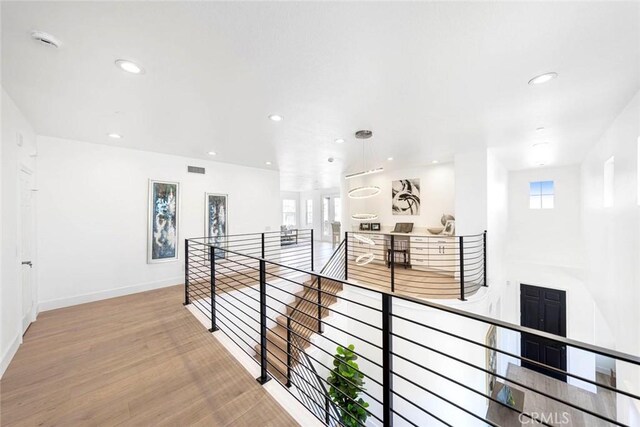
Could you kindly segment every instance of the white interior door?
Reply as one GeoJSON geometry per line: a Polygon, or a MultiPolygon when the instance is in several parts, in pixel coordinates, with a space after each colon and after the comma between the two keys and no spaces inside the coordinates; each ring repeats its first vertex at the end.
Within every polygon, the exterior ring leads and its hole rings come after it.
{"type": "Polygon", "coordinates": [[[322,198],[322,240],[327,241],[331,241],[332,237],[332,229],[331,222],[340,222],[342,210],[341,199],[339,195],[324,195],[322,198]]]}
{"type": "Polygon", "coordinates": [[[30,324],[35,318],[35,292],[33,268],[33,259],[34,229],[32,195],[32,174],[25,170],[21,170],[20,177],[20,216],[19,241],[21,256],[22,309],[23,321],[23,334],[30,324]]]}

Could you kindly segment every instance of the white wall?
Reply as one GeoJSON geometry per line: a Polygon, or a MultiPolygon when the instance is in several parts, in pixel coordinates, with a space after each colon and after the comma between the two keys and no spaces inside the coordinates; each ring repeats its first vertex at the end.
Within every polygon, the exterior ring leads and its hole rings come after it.
{"type": "MultiPolygon", "coordinates": [[[[0,180],[1,222],[0,232],[1,252],[0,275],[1,288],[0,295],[0,316],[1,320],[0,337],[0,352],[1,358],[0,375],[2,375],[22,340],[22,295],[20,245],[18,233],[20,223],[19,180],[19,172],[22,167],[27,167],[35,173],[35,160],[29,155],[35,152],[36,137],[33,129],[5,91],[2,88],[2,132],[0,180]],[[18,134],[22,134],[23,146],[19,147],[17,143],[18,134]]],[[[35,269],[39,268],[36,262],[35,269]]]]}
{"type": "MultiPolygon", "coordinates": [[[[597,143],[587,154],[581,168],[582,188],[583,227],[586,251],[586,285],[593,295],[599,309],[613,336],[616,350],[640,355],[640,310],[640,232],[640,211],[638,195],[638,139],[640,135],[640,92],[638,92],[606,131],[597,143]],[[614,193],[613,206],[605,208],[603,203],[604,163],[611,156],[615,156],[614,193]]],[[[640,393],[640,370],[619,363],[617,367],[618,385],[637,394],[640,393]]],[[[640,414],[640,408],[631,408],[627,399],[618,399],[618,415],[620,421],[627,422],[640,414]]],[[[595,336],[599,341],[602,334],[595,336]]]]}
{"type": "Polygon", "coordinates": [[[455,201],[456,223],[456,234],[465,235],[482,233],[487,226],[487,150],[483,148],[462,153],[455,154],[455,201]]]}
{"type": "MultiPolygon", "coordinates": [[[[454,208],[455,190],[455,171],[452,163],[446,163],[415,168],[394,170],[390,171],[348,180],[345,189],[350,189],[366,185],[374,185],[380,187],[381,191],[378,195],[364,199],[349,199],[349,215],[356,213],[375,213],[380,217],[372,222],[380,222],[383,227],[393,227],[396,222],[413,222],[416,228],[434,227],[441,226],[440,217],[444,214],[451,214],[455,216],[454,208]],[[392,208],[392,180],[420,178],[420,196],[421,202],[419,215],[393,215],[392,208]]],[[[350,220],[351,226],[358,226],[359,222],[350,220]]],[[[347,194],[343,194],[343,199],[348,197],[347,194]]]]}
{"type": "Polygon", "coordinates": [[[509,172],[509,193],[508,260],[553,266],[580,268],[584,267],[584,246],[581,225],[581,200],[580,169],[577,165],[549,168],[540,168],[509,172]],[[555,205],[553,209],[529,209],[529,183],[536,181],[550,181],[554,181],[555,205]]]}
{"type": "Polygon", "coordinates": [[[40,181],[38,224],[40,302],[43,309],[50,309],[163,286],[183,283],[183,242],[179,247],[179,261],[147,265],[148,179],[180,181],[179,239],[204,235],[204,192],[225,193],[229,195],[228,232],[232,234],[277,230],[281,219],[279,176],[277,172],[233,165],[47,137],[38,137],[40,181]],[[187,174],[187,164],[206,167],[206,175],[187,174]]]}

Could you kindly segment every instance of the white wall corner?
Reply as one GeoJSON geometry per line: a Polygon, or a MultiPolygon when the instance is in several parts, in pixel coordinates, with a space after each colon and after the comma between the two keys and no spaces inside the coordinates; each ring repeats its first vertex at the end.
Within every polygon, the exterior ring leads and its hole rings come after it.
{"type": "Polygon", "coordinates": [[[22,342],[22,335],[17,334],[12,341],[10,345],[2,356],[0,367],[0,378],[2,378],[13,358],[17,352],[22,342]]]}

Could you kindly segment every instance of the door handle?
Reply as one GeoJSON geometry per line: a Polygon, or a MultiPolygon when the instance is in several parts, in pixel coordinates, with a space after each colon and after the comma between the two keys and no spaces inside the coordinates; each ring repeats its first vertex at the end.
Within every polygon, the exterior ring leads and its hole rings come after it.
{"type": "Polygon", "coordinates": [[[31,261],[21,261],[23,262],[20,264],[24,265],[28,265],[31,269],[33,266],[33,265],[31,261]]]}

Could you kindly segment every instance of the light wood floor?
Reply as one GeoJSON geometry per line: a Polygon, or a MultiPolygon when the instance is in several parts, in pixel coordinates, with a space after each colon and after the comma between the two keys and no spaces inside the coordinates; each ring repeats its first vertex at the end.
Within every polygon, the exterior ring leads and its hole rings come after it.
{"type": "Polygon", "coordinates": [[[156,426],[162,425],[245,426],[293,426],[297,424],[200,323],[182,305],[184,286],[176,286],[42,313],[26,334],[23,343],[0,383],[0,426],[56,425],[61,426],[90,425],[133,425],[156,426]]]}
{"type": "MultiPolygon", "coordinates": [[[[395,293],[423,298],[438,299],[455,299],[460,297],[460,281],[451,274],[447,274],[438,270],[420,270],[409,268],[405,268],[397,264],[394,269],[395,293]]],[[[385,264],[373,262],[365,265],[358,265],[350,259],[348,267],[348,280],[376,290],[390,292],[391,278],[390,269],[385,264]]],[[[474,294],[480,288],[480,284],[468,283],[465,286],[465,298],[474,294]]]]}

